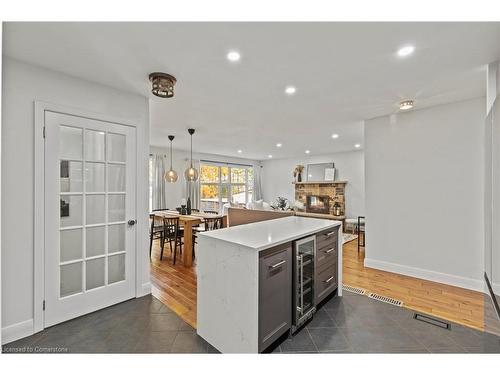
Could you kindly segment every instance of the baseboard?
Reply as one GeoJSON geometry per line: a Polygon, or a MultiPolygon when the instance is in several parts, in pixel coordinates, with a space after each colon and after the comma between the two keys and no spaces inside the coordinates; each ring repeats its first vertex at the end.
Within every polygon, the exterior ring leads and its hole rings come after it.
{"type": "Polygon", "coordinates": [[[6,344],[28,336],[33,335],[34,331],[34,325],[33,318],[25,321],[8,326],[2,328],[2,344],[6,344]]]}
{"type": "Polygon", "coordinates": [[[365,267],[377,269],[384,271],[400,274],[426,280],[458,287],[485,293],[485,283],[481,280],[477,280],[439,272],[392,263],[388,262],[365,258],[364,263],[365,267]]]}
{"type": "Polygon", "coordinates": [[[147,283],[143,283],[141,287],[141,294],[136,297],[141,297],[146,295],[151,294],[151,283],[149,282],[145,282],[147,283]]]}

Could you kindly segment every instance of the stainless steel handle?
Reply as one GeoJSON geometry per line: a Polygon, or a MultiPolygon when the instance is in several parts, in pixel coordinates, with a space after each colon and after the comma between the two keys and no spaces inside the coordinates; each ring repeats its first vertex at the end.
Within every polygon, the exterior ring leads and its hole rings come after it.
{"type": "Polygon", "coordinates": [[[273,269],[278,267],[286,263],[286,260],[283,260],[273,265],[269,266],[270,269],[273,269]]]}
{"type": "Polygon", "coordinates": [[[325,252],[326,254],[330,253],[335,250],[335,248],[331,248],[326,251],[325,252]]]}
{"type": "Polygon", "coordinates": [[[326,236],[330,236],[336,233],[337,232],[333,231],[325,234],[326,236]]]}
{"type": "Polygon", "coordinates": [[[303,255],[300,255],[300,278],[301,296],[301,316],[304,312],[303,308],[304,306],[304,300],[303,281],[303,255]]]}
{"type": "Polygon", "coordinates": [[[332,276],[323,282],[327,283],[331,282],[334,278],[334,276],[332,276]]]}

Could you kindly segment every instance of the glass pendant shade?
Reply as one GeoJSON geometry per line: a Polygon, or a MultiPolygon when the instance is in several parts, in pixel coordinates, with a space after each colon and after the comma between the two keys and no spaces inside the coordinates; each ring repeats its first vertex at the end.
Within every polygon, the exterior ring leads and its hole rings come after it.
{"type": "Polygon", "coordinates": [[[177,181],[178,177],[178,176],[177,172],[172,169],[171,169],[165,173],[165,180],[170,183],[174,183],[177,181]]]}
{"type": "Polygon", "coordinates": [[[196,181],[198,178],[198,171],[194,168],[191,165],[190,167],[186,169],[184,174],[187,181],[196,181]]]}
{"type": "Polygon", "coordinates": [[[186,181],[195,182],[198,178],[198,171],[193,167],[192,156],[192,135],[194,134],[195,130],[196,129],[189,128],[188,131],[191,137],[190,159],[190,167],[186,169],[184,174],[186,181]]]}
{"type": "Polygon", "coordinates": [[[168,137],[170,141],[170,169],[166,172],[165,173],[164,178],[167,182],[171,183],[175,183],[178,179],[178,175],[176,171],[172,169],[172,160],[173,162],[172,155],[172,142],[174,138],[173,134],[168,136],[168,137]]]}

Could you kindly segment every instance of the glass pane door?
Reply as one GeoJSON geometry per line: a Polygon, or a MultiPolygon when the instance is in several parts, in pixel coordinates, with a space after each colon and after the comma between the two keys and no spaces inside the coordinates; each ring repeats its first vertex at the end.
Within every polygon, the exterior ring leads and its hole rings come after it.
{"type": "Polygon", "coordinates": [[[88,129],[82,129],[61,125],[59,142],[60,174],[60,261],[59,265],[60,281],[60,298],[66,297],[125,280],[125,207],[126,141],[124,135],[88,129]]]}
{"type": "Polygon", "coordinates": [[[45,326],[49,326],[133,297],[135,290],[135,226],[127,224],[129,219],[135,219],[135,186],[136,182],[135,153],[135,129],[127,126],[68,115],[46,112],[45,177],[45,297],[47,304],[45,315],[45,326]]]}

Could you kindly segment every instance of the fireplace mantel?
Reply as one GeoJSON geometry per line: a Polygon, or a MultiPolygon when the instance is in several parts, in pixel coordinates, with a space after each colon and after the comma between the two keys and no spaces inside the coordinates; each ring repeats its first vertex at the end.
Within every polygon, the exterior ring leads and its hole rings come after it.
{"type": "Polygon", "coordinates": [[[293,184],[298,185],[332,185],[343,184],[347,184],[347,181],[307,181],[303,182],[292,182],[293,184]]]}

